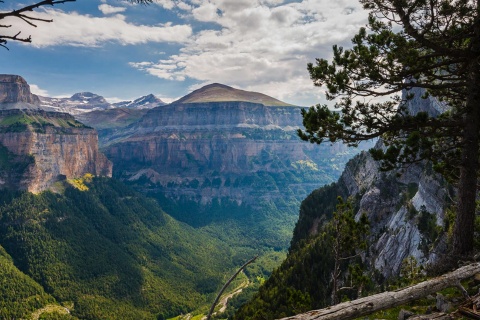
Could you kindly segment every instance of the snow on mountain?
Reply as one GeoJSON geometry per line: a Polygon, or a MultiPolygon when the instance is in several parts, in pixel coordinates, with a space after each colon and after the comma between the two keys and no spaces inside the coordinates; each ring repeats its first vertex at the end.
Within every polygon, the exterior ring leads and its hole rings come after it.
{"type": "Polygon", "coordinates": [[[151,94],[137,99],[133,101],[124,101],[116,103],[110,103],[102,96],[89,92],[81,92],[73,95],[69,98],[52,98],[39,96],[41,102],[39,107],[46,110],[70,113],[74,115],[97,110],[104,110],[116,108],[145,109],[153,108],[158,106],[165,105],[163,101],[151,94]]]}

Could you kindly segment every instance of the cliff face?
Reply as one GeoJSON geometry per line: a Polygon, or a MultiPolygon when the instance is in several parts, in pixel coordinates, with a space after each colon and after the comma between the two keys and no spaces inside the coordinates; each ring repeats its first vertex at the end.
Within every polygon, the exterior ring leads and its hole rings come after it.
{"type": "MultiPolygon", "coordinates": [[[[316,204],[319,208],[313,208],[303,205],[294,235],[294,243],[308,234],[314,234],[317,230],[316,226],[321,223],[334,207],[334,198],[337,194],[345,197],[352,196],[358,199],[358,215],[364,212],[368,215],[371,225],[371,241],[370,254],[368,260],[369,264],[387,277],[398,275],[403,260],[412,255],[419,263],[424,265],[434,261],[445,247],[445,237],[437,237],[444,224],[445,212],[453,191],[438,174],[434,172],[430,164],[424,163],[409,166],[405,169],[386,172],[381,172],[378,164],[366,151],[349,161],[337,183],[331,187],[335,196],[316,204]]],[[[434,116],[444,112],[448,107],[432,98],[426,99],[417,98],[409,102],[408,110],[413,114],[422,111],[434,116]]],[[[315,197],[320,198],[314,193],[309,196],[308,202],[315,202],[315,197]]],[[[383,148],[381,139],[377,144],[375,148],[383,148]]],[[[415,92],[415,96],[420,97],[422,92],[415,92]]],[[[318,190],[319,195],[327,191],[318,190]]]]}
{"type": "Polygon", "coordinates": [[[287,193],[293,194],[300,200],[320,184],[331,182],[337,176],[342,165],[354,151],[338,144],[331,146],[317,146],[300,141],[295,132],[302,124],[301,107],[281,106],[273,107],[247,102],[206,102],[200,103],[174,104],[151,109],[139,122],[116,135],[110,137],[104,152],[114,162],[115,175],[131,180],[147,179],[172,197],[187,196],[192,199],[205,203],[216,197],[227,197],[240,203],[254,204],[263,199],[271,200],[286,197],[287,193]]]}
{"type": "Polygon", "coordinates": [[[21,77],[16,75],[12,75],[0,74],[0,103],[4,104],[23,103],[35,104],[40,105],[40,99],[35,95],[30,93],[30,88],[26,81],[21,77]]]}
{"type": "Polygon", "coordinates": [[[22,189],[36,193],[49,188],[56,181],[82,176],[86,173],[104,176],[112,176],[112,164],[98,149],[98,139],[96,131],[79,123],[71,115],[51,112],[19,110],[5,110],[0,112],[0,143],[4,152],[4,168],[15,167],[19,159],[23,159],[24,164],[16,174],[0,182],[0,186],[22,189]]]}

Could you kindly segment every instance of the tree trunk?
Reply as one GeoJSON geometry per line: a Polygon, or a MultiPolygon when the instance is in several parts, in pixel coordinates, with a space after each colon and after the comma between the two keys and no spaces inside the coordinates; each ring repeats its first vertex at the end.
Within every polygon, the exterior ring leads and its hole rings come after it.
{"type": "Polygon", "coordinates": [[[476,263],[460,268],[454,271],[436,278],[399,290],[390,292],[386,292],[339,304],[323,309],[310,311],[306,313],[281,319],[282,320],[347,320],[371,314],[375,312],[399,306],[426,296],[449,287],[456,286],[459,281],[465,279],[469,278],[480,272],[480,263],[476,263]]]}
{"type": "MultiPolygon", "coordinates": [[[[458,192],[457,214],[455,224],[453,236],[453,257],[459,257],[466,256],[473,252],[474,226],[476,207],[477,185],[477,177],[479,166],[479,144],[480,122],[480,70],[479,66],[480,52],[480,22],[476,21],[474,27],[474,31],[477,36],[472,38],[472,52],[477,58],[470,63],[470,67],[468,93],[466,104],[467,109],[465,117],[465,125],[463,141],[464,143],[462,154],[458,192]]],[[[479,7],[476,14],[480,13],[479,7]]],[[[480,6],[480,1],[477,5],[480,6]]]]}

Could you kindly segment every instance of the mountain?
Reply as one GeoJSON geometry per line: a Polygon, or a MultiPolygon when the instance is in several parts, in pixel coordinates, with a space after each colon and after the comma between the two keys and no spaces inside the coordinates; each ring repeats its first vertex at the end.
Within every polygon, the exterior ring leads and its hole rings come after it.
{"type": "Polygon", "coordinates": [[[124,101],[112,104],[114,105],[114,106],[118,108],[139,109],[148,109],[160,106],[167,104],[152,94],[149,94],[149,95],[141,97],[132,101],[124,101]]]}
{"type": "MultiPolygon", "coordinates": [[[[411,261],[419,266],[427,267],[438,261],[447,250],[448,234],[453,222],[452,216],[448,214],[448,209],[454,196],[454,190],[444,179],[435,172],[429,163],[417,163],[400,170],[381,172],[379,164],[366,152],[362,152],[348,162],[340,178],[337,182],[313,191],[301,204],[299,218],[295,227],[293,237],[287,258],[260,289],[259,293],[236,314],[236,319],[269,319],[275,319],[314,309],[322,308],[330,304],[331,274],[333,267],[332,246],[323,238],[327,231],[323,227],[331,218],[336,206],[338,196],[353,199],[357,219],[364,212],[370,221],[369,247],[360,261],[344,261],[351,266],[357,264],[364,267],[364,272],[359,274],[367,279],[364,289],[378,285],[384,285],[399,275],[406,262],[411,261]]],[[[449,109],[444,103],[430,97],[426,99],[418,98],[409,101],[408,109],[409,113],[426,112],[435,117],[449,109]]],[[[352,272],[348,265],[344,265],[340,285],[347,284],[352,288],[353,276],[347,277],[352,272]]],[[[356,299],[358,287],[351,290],[346,290],[342,294],[351,299],[356,299]]],[[[416,98],[423,96],[419,89],[414,89],[416,98]]],[[[381,139],[374,147],[383,148],[383,143],[381,139]]]]}
{"type": "MultiPolygon", "coordinates": [[[[278,210],[295,214],[299,201],[320,185],[334,181],[346,161],[357,151],[340,144],[319,147],[300,141],[295,131],[302,126],[301,107],[292,106],[262,94],[244,91],[218,84],[213,84],[197,90],[172,104],[151,109],[138,121],[108,136],[102,136],[102,148],[107,156],[114,164],[114,176],[137,185],[146,192],[161,194],[162,200],[171,200],[206,205],[218,200],[256,207],[273,204],[278,210]],[[257,101],[262,101],[273,106],[261,104],[257,101]]],[[[194,224],[201,220],[210,221],[209,213],[181,213],[180,209],[176,218],[194,224]]]]}
{"type": "Polygon", "coordinates": [[[12,75],[0,74],[0,104],[2,104],[2,109],[7,106],[12,107],[18,103],[22,103],[28,105],[39,105],[40,101],[39,97],[33,94],[31,94],[29,84],[21,77],[16,75],[12,75]]]}
{"type": "MultiPolygon", "coordinates": [[[[264,243],[254,246],[245,227],[239,232],[233,222],[220,234],[211,229],[193,228],[172,218],[161,209],[157,202],[138,193],[114,179],[106,178],[112,175],[112,164],[98,149],[97,130],[78,122],[71,114],[41,110],[25,102],[30,96],[28,88],[16,95],[15,106],[22,108],[0,110],[0,218],[0,278],[4,283],[0,303],[0,318],[36,318],[43,312],[42,319],[162,319],[206,307],[214,298],[226,274],[230,274],[247,259],[260,253],[264,260],[277,261],[281,253],[264,251],[264,243]]],[[[102,97],[89,93],[73,95],[72,100],[87,105],[105,103],[102,97]]],[[[143,109],[118,108],[101,110],[111,115],[110,111],[135,114],[143,109]]],[[[232,212],[249,215],[251,225],[258,220],[237,205],[232,212]]],[[[270,272],[260,269],[251,279],[262,279],[270,272]]],[[[16,89],[24,83],[17,80],[16,89]]],[[[265,236],[262,241],[270,240],[265,236]]]]}
{"type": "Polygon", "coordinates": [[[246,91],[237,89],[217,83],[213,83],[196,90],[173,103],[178,104],[196,103],[211,102],[232,102],[239,101],[260,104],[267,106],[294,106],[261,93],[246,91]]]}

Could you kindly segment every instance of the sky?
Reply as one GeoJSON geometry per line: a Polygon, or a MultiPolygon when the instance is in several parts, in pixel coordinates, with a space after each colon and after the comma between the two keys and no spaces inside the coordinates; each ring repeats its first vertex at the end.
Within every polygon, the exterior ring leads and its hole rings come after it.
{"type": "MultiPolygon", "coordinates": [[[[350,40],[367,21],[367,13],[356,0],[157,0],[149,5],[140,5],[121,0],[79,0],[37,10],[29,15],[45,19],[54,19],[51,23],[38,22],[35,28],[20,20],[1,21],[13,25],[8,29],[1,29],[2,34],[32,35],[32,43],[8,42],[8,50],[0,48],[0,73],[22,75],[30,85],[33,93],[53,97],[67,97],[79,92],[89,91],[103,96],[110,102],[134,99],[152,93],[166,102],[171,102],[209,83],[221,83],[235,88],[263,93],[289,103],[301,106],[309,106],[325,102],[324,89],[314,86],[307,71],[307,64],[318,58],[331,58],[332,46],[336,44],[346,47],[352,46],[350,40]]],[[[34,0],[5,0],[0,6],[0,13],[38,2],[34,0]]]]}

